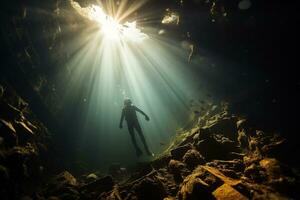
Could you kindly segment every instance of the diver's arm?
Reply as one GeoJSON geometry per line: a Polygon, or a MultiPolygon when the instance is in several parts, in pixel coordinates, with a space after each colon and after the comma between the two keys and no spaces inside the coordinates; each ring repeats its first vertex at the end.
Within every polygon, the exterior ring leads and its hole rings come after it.
{"type": "Polygon", "coordinates": [[[141,110],[135,106],[135,110],[139,112],[140,113],[145,116],[145,118],[147,121],[150,120],[150,119],[146,113],[145,113],[141,110]]]}
{"type": "Polygon", "coordinates": [[[124,110],[123,108],[120,121],[119,128],[122,128],[123,127],[122,123],[123,125],[124,115],[124,110]]]}

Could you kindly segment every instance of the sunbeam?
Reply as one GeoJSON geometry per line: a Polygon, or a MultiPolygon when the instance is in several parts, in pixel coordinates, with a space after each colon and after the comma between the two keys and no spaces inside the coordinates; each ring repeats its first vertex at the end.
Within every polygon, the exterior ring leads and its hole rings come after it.
{"type": "MultiPolygon", "coordinates": [[[[93,5],[83,8],[76,2],[72,0],[70,1],[77,13],[91,22],[99,24],[99,28],[92,31],[83,30],[72,46],[74,52],[68,64],[72,78],[65,84],[69,91],[66,95],[66,103],[72,102],[77,94],[84,107],[81,117],[84,122],[82,126],[82,133],[79,145],[83,148],[92,148],[94,152],[101,152],[98,156],[104,156],[107,151],[112,152],[114,148],[118,147],[118,159],[123,158],[122,163],[135,158],[132,149],[128,151],[130,140],[127,134],[120,134],[126,130],[119,131],[118,126],[124,98],[132,98],[133,104],[146,112],[150,117],[150,122],[146,122],[140,119],[142,128],[150,147],[154,153],[159,153],[165,148],[160,145],[161,141],[167,142],[175,134],[176,130],[184,126],[189,119],[190,109],[187,103],[187,99],[196,98],[196,87],[193,82],[195,76],[189,69],[186,52],[180,46],[180,42],[156,36],[157,30],[151,27],[137,28],[137,21],[121,23],[116,17],[107,15],[105,10],[99,5],[93,5]],[[98,141],[95,147],[91,147],[90,137],[94,141],[98,141]],[[78,95],[79,90],[84,92],[78,95]]],[[[114,161],[115,157],[111,156],[100,160],[107,159],[108,163],[114,161]]],[[[131,6],[131,10],[140,7],[138,6],[131,6]]],[[[117,10],[118,16],[124,16],[117,10]]],[[[125,10],[126,5],[119,6],[125,10]]],[[[129,16],[128,11],[125,16],[129,16]]]]}

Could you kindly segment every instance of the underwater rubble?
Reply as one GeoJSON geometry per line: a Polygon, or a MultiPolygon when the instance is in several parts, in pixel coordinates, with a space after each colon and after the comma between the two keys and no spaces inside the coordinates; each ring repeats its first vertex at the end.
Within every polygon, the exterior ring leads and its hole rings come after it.
{"type": "Polygon", "coordinates": [[[76,177],[66,170],[62,171],[56,175],[44,172],[49,168],[49,164],[46,160],[50,136],[47,130],[32,114],[27,103],[6,87],[1,86],[0,106],[1,110],[0,117],[0,138],[1,152],[0,156],[1,199],[19,199],[58,200],[62,199],[137,200],[179,200],[218,199],[222,200],[233,199],[297,199],[299,195],[299,171],[283,162],[281,151],[288,141],[277,134],[270,133],[252,127],[247,119],[229,114],[226,109],[219,112],[212,106],[214,112],[201,116],[198,122],[187,131],[178,135],[170,144],[166,151],[151,161],[138,166],[135,171],[130,172],[118,165],[112,166],[108,175],[101,175],[93,173],[76,177]]]}
{"type": "Polygon", "coordinates": [[[50,160],[49,162],[50,157],[47,152],[51,141],[51,135],[45,126],[38,120],[36,118],[29,108],[28,104],[20,97],[16,93],[9,85],[0,85],[0,165],[0,199],[18,199],[19,196],[25,193],[32,193],[37,190],[37,187],[42,184],[43,178],[45,176],[47,167],[51,167],[50,160]]]}

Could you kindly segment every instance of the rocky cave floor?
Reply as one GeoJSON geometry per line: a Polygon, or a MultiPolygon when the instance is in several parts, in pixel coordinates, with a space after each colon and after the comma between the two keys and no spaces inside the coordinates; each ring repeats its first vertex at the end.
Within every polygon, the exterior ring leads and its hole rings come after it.
{"type": "Polygon", "coordinates": [[[201,117],[190,130],[178,135],[166,151],[151,161],[140,166],[134,172],[124,175],[122,168],[116,167],[110,175],[98,176],[94,173],[78,177],[74,177],[69,171],[62,171],[56,175],[49,175],[45,178],[46,171],[51,165],[51,161],[47,159],[51,144],[51,136],[46,128],[34,115],[30,110],[30,106],[25,102],[12,90],[1,86],[0,97],[0,199],[45,200],[74,199],[127,200],[135,199],[146,200],[162,200],[231,199],[297,199],[299,195],[299,171],[282,161],[287,159],[282,153],[288,144],[286,139],[277,134],[267,132],[253,127],[247,119],[229,114],[226,109],[201,117]]]}

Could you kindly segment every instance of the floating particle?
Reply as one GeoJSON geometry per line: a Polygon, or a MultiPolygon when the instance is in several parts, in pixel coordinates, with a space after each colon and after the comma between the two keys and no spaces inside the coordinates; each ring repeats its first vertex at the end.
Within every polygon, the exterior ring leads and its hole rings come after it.
{"type": "Polygon", "coordinates": [[[162,22],[162,24],[174,24],[178,25],[180,20],[180,18],[178,14],[173,12],[166,14],[163,19],[162,22]]]}
{"type": "Polygon", "coordinates": [[[162,29],[158,31],[158,34],[161,35],[165,34],[165,30],[163,29],[162,29]]]}
{"type": "Polygon", "coordinates": [[[252,4],[250,0],[243,0],[241,1],[240,1],[238,5],[239,9],[244,10],[246,10],[250,8],[252,4]]]}
{"type": "Polygon", "coordinates": [[[210,109],[213,111],[217,109],[217,105],[212,105],[214,106],[210,109]]]}

